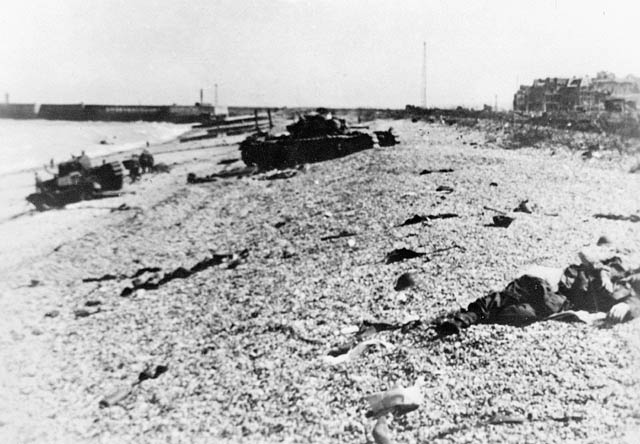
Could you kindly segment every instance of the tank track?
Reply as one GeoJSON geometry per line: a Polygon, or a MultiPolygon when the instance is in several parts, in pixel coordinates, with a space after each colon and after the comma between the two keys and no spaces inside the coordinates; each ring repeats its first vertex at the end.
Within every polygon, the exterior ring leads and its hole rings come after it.
{"type": "Polygon", "coordinates": [[[350,154],[379,146],[376,136],[360,132],[348,134],[296,139],[286,136],[277,137],[253,136],[248,138],[240,144],[241,157],[244,163],[249,166],[257,166],[263,170],[293,167],[301,164],[318,162],[346,156],[350,154]]]}
{"type": "Polygon", "coordinates": [[[101,186],[102,190],[107,191],[112,191],[119,190],[122,188],[124,180],[124,170],[121,162],[113,161],[100,166],[95,169],[95,179],[101,186]]]}

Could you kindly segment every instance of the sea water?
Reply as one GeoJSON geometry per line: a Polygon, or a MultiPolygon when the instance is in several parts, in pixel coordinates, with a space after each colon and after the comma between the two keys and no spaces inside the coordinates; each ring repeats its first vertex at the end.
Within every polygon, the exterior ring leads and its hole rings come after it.
{"type": "Polygon", "coordinates": [[[191,125],[182,125],[160,122],[75,122],[69,121],[0,119],[0,175],[26,169],[37,168],[49,163],[52,158],[56,162],[72,159],[71,155],[79,155],[84,150],[89,157],[93,157],[144,146],[148,143],[155,144],[172,140],[189,129],[191,125]]]}
{"type": "Polygon", "coordinates": [[[79,156],[83,150],[90,158],[144,147],[148,143],[152,145],[170,141],[189,130],[191,125],[160,122],[110,122],[31,120],[0,119],[0,220],[30,208],[25,199],[28,194],[34,192],[34,172],[39,170],[43,180],[51,177],[42,171],[45,165],[49,166],[52,159],[55,164],[62,161],[70,160],[72,155],[79,156]]]}

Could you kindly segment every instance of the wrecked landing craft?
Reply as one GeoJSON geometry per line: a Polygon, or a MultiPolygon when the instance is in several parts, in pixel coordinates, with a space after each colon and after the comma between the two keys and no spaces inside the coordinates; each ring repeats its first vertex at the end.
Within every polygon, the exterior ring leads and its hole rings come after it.
{"type": "Polygon", "coordinates": [[[244,163],[249,166],[257,166],[263,170],[278,168],[287,168],[306,163],[318,162],[341,157],[377,146],[389,146],[397,144],[397,139],[392,130],[375,132],[371,134],[349,130],[344,120],[331,117],[325,110],[318,110],[318,112],[306,115],[287,127],[289,135],[276,136],[265,133],[258,133],[247,138],[240,145],[241,156],[244,163]]]}

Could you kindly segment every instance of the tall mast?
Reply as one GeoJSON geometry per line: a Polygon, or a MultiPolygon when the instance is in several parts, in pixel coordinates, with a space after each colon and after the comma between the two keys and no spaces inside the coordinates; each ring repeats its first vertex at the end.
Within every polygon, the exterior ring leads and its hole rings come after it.
{"type": "Polygon", "coordinates": [[[426,62],[427,64],[426,55],[426,40],[423,44],[423,53],[422,76],[422,107],[426,109],[427,105],[427,67],[426,62]]]}

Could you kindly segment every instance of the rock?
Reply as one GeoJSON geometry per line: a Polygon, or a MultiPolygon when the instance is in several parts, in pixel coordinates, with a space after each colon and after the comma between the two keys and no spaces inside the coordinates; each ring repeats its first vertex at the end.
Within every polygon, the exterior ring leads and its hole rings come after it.
{"type": "Polygon", "coordinates": [[[295,248],[291,247],[292,246],[288,246],[284,248],[282,252],[282,257],[283,259],[287,259],[292,257],[295,256],[296,253],[295,248]]]}
{"type": "Polygon", "coordinates": [[[387,424],[387,420],[384,416],[379,418],[374,427],[372,431],[372,435],[376,444],[391,444],[390,433],[387,424]]]}
{"type": "Polygon", "coordinates": [[[399,276],[394,287],[394,290],[401,291],[411,287],[416,284],[414,277],[412,273],[407,272],[399,276]]]}
{"type": "Polygon", "coordinates": [[[607,245],[613,245],[613,241],[612,240],[609,236],[605,235],[601,235],[603,236],[600,236],[596,243],[598,246],[607,245]]]}
{"type": "Polygon", "coordinates": [[[454,190],[455,189],[449,186],[443,185],[436,188],[436,191],[441,192],[443,192],[452,193],[454,190]]]}
{"type": "Polygon", "coordinates": [[[92,313],[87,310],[83,309],[78,309],[74,311],[74,314],[75,318],[81,318],[90,316],[91,314],[92,313]]]}
{"type": "Polygon", "coordinates": [[[519,203],[519,205],[512,211],[517,212],[529,213],[530,214],[534,212],[536,208],[535,204],[532,203],[528,200],[524,200],[519,203]]]}
{"type": "Polygon", "coordinates": [[[53,310],[46,312],[44,315],[45,317],[54,318],[58,316],[60,314],[58,310],[53,310]]]}
{"type": "Polygon", "coordinates": [[[495,215],[497,216],[493,216],[493,226],[506,228],[510,226],[511,224],[515,219],[511,217],[503,215],[495,215]]]}

